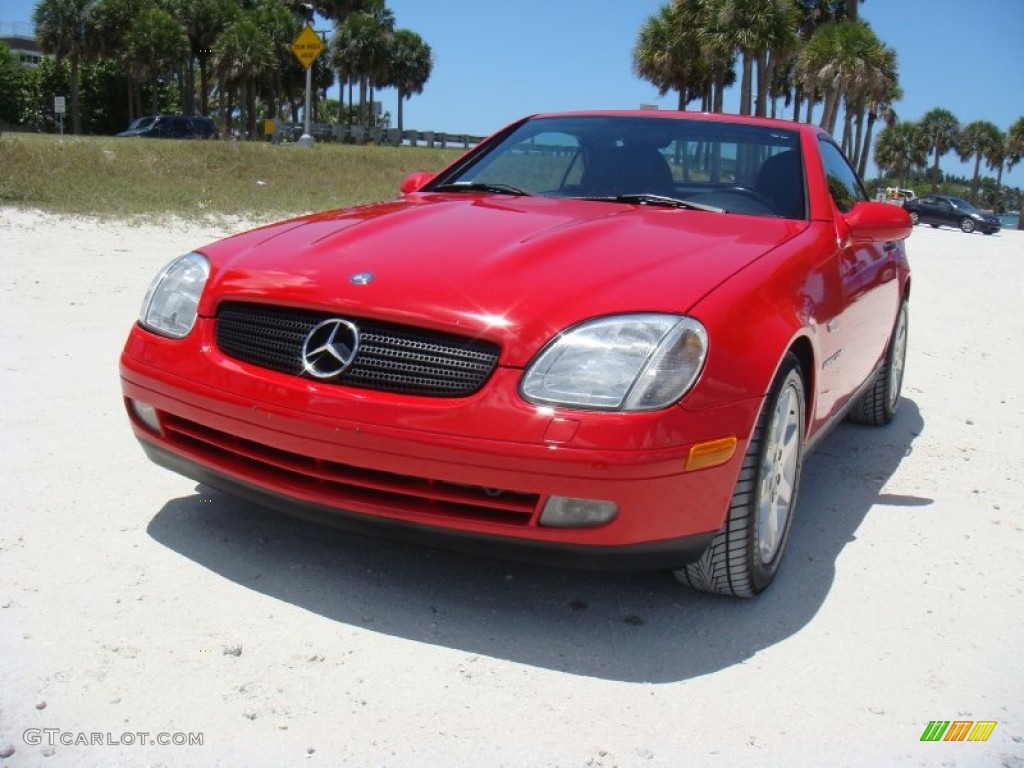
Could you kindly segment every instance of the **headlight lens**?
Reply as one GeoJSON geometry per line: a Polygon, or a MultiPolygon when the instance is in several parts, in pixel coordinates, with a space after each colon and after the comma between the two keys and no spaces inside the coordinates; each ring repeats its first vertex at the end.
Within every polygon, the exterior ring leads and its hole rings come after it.
{"type": "Polygon", "coordinates": [[[669,406],[683,396],[693,385],[703,366],[708,346],[707,335],[703,325],[693,318],[659,314],[634,314],[607,317],[586,322],[562,333],[547,345],[527,369],[521,387],[524,398],[532,402],[588,409],[634,411],[655,410],[669,406]]]}
{"type": "Polygon", "coordinates": [[[150,286],[143,303],[139,319],[140,324],[153,332],[173,338],[183,338],[190,332],[196,320],[198,303],[209,274],[209,263],[205,257],[197,253],[189,253],[173,261],[161,270],[150,286]]]}

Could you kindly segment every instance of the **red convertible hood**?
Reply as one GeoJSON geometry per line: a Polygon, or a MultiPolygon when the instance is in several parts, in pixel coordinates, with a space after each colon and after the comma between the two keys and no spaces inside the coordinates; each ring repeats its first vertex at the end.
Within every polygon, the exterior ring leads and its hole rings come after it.
{"type": "Polygon", "coordinates": [[[199,311],[212,316],[221,300],[269,301],[489,338],[502,346],[502,365],[522,366],[556,333],[586,318],[616,313],[646,311],[686,312],[706,293],[753,260],[806,228],[806,222],[661,208],[532,197],[420,194],[392,202],[314,215],[241,234],[201,249],[212,261],[212,274],[199,311]],[[351,283],[351,275],[370,272],[374,279],[364,286],[351,283]]]}

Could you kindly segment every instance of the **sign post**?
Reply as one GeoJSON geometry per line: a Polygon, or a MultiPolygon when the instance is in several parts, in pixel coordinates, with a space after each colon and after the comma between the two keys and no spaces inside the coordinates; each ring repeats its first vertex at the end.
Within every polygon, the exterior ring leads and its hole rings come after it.
{"type": "Polygon", "coordinates": [[[324,45],[319,36],[308,23],[292,43],[292,52],[306,70],[306,81],[304,131],[298,142],[300,146],[309,147],[314,146],[314,139],[310,133],[311,125],[312,65],[324,49],[324,45]]]}
{"type": "Polygon", "coordinates": [[[66,112],[66,102],[64,96],[54,96],[54,112],[58,115],[61,135],[63,135],[63,123],[64,115],[66,112]]]}

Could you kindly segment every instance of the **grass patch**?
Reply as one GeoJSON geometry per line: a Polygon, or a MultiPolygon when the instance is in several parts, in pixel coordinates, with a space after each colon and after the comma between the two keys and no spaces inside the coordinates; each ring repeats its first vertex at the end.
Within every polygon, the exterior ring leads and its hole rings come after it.
{"type": "Polygon", "coordinates": [[[385,147],[320,144],[310,150],[291,145],[278,146],[267,143],[181,141],[106,137],[63,137],[51,135],[7,134],[0,136],[0,205],[41,209],[57,213],[114,216],[174,215],[189,218],[210,215],[273,217],[334,208],[396,197],[401,180],[412,171],[437,171],[457,157],[461,151],[403,147],[385,147]]]}

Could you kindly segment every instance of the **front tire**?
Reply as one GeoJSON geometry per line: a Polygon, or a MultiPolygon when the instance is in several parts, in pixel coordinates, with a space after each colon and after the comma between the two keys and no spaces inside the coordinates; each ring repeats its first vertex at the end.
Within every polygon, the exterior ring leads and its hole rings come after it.
{"type": "Polygon", "coordinates": [[[763,405],[745,454],[724,528],[716,534],[708,548],[698,560],[673,572],[681,583],[702,591],[740,597],[750,597],[765,590],[776,575],[787,543],[796,502],[803,457],[805,421],[805,396],[800,364],[790,352],[778,371],[763,405]]]}
{"type": "Polygon", "coordinates": [[[849,412],[850,421],[876,426],[883,426],[891,422],[897,411],[899,404],[905,367],[909,324],[908,304],[905,299],[900,307],[883,364],[879,369],[871,386],[849,412]]]}
{"type": "Polygon", "coordinates": [[[964,233],[968,233],[969,234],[974,232],[976,227],[975,222],[971,219],[965,216],[960,223],[960,227],[964,233]]]}
{"type": "Polygon", "coordinates": [[[917,211],[911,211],[909,215],[913,226],[919,224],[919,215],[917,211]]]}

